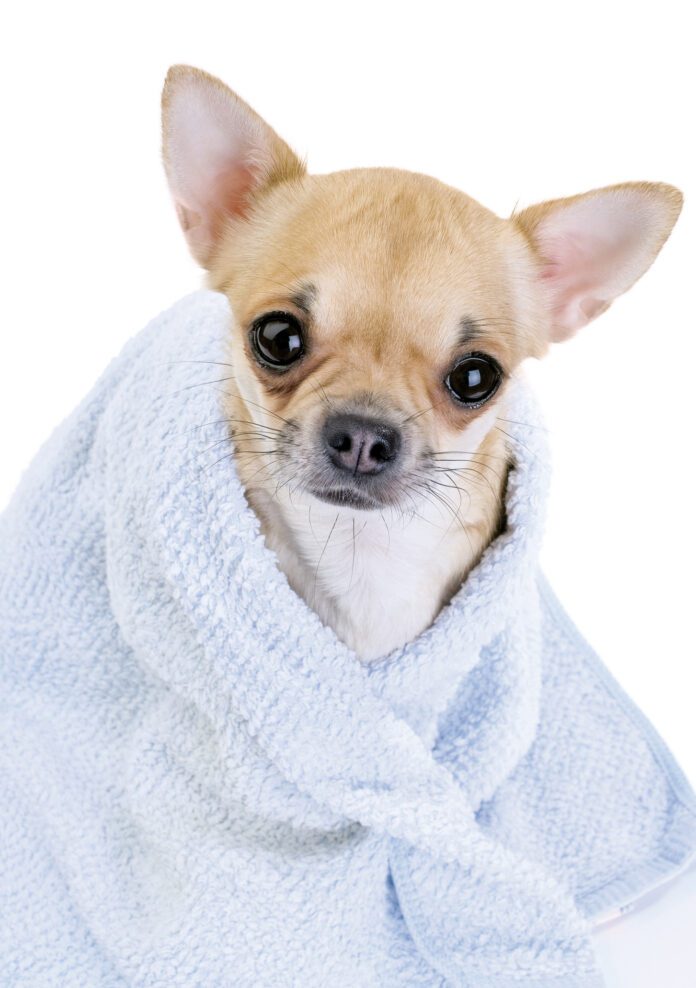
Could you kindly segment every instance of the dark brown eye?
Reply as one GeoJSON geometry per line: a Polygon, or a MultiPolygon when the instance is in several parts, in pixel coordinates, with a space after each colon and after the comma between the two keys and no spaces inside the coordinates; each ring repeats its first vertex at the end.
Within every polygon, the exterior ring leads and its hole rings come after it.
{"type": "Polygon", "coordinates": [[[298,359],[304,352],[304,343],[302,326],[297,318],[290,313],[273,312],[264,315],[253,323],[250,334],[251,345],[261,363],[279,368],[288,366],[298,359]]]}
{"type": "Polygon", "coordinates": [[[462,358],[452,369],[445,379],[445,384],[456,399],[461,403],[470,407],[476,407],[484,403],[495,393],[499,386],[503,375],[500,365],[492,358],[483,354],[471,354],[462,358]]]}

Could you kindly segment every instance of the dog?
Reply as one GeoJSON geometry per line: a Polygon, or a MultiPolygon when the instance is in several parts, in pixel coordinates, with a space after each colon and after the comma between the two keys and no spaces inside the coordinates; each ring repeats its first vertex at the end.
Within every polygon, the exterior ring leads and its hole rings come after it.
{"type": "Polygon", "coordinates": [[[233,315],[229,341],[229,362],[221,371],[238,473],[266,540],[293,588],[364,662],[374,661],[411,640],[428,627],[505,524],[504,497],[509,460],[506,442],[506,401],[524,359],[542,357],[552,343],[563,341],[604,311],[648,269],[665,242],[682,208],[682,194],[671,185],[641,182],[621,184],[531,206],[504,219],[434,178],[389,168],[368,168],[315,176],[266,122],[219,80],[194,67],[173,66],[163,90],[163,162],[177,213],[192,253],[207,272],[207,286],[227,295],[233,315]]]}

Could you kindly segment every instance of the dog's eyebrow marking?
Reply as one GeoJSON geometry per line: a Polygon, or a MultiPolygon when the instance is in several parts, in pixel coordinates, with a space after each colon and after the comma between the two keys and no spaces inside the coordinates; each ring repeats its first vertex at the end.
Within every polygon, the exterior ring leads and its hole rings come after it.
{"type": "Polygon", "coordinates": [[[458,345],[465,346],[479,338],[481,334],[481,330],[475,319],[465,317],[460,320],[458,329],[457,340],[458,345]]]}
{"type": "Polygon", "coordinates": [[[301,285],[297,291],[290,296],[290,301],[298,308],[309,316],[311,307],[316,299],[316,289],[314,285],[307,283],[301,285]]]}

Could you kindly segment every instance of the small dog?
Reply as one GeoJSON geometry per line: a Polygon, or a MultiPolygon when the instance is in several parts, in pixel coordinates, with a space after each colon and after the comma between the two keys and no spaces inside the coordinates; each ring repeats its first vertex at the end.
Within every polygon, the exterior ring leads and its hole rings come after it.
{"type": "Polygon", "coordinates": [[[648,269],[670,233],[682,206],[681,192],[666,184],[628,183],[539,204],[503,220],[462,193],[430,177],[387,168],[360,169],[315,176],[263,120],[219,80],[191,67],[170,68],[163,92],[163,156],[171,191],[192,253],[208,272],[208,286],[227,295],[232,311],[228,410],[239,476],[265,535],[292,587],[363,661],[373,660],[408,642],[429,626],[504,523],[503,505],[508,459],[505,424],[506,396],[521,360],[542,356],[551,342],[565,339],[602,312],[648,269]]]}

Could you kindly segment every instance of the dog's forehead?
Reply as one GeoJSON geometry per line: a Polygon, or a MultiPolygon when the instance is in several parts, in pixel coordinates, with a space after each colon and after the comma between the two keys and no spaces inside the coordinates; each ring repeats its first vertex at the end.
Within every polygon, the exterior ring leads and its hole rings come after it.
{"type": "Polygon", "coordinates": [[[476,327],[477,342],[511,366],[524,357],[544,350],[536,326],[535,294],[530,291],[533,257],[522,234],[508,221],[500,218],[463,193],[427,176],[390,169],[366,169],[304,177],[299,183],[277,186],[245,225],[233,227],[211,273],[210,286],[226,292],[241,326],[248,326],[264,312],[296,307],[307,312],[313,343],[370,358],[390,359],[394,351],[406,347],[433,365],[446,361],[461,342],[462,327],[476,327]]]}
{"type": "Polygon", "coordinates": [[[385,169],[367,169],[312,177],[292,212],[276,248],[274,279],[288,281],[289,276],[313,308],[318,324],[329,330],[372,335],[381,323],[398,321],[401,334],[411,332],[422,340],[421,319],[428,323],[436,344],[438,335],[452,336],[464,320],[489,320],[505,305],[509,261],[507,224],[469,197],[427,176],[385,169]]]}
{"type": "Polygon", "coordinates": [[[295,214],[293,226],[298,229],[301,253],[311,253],[316,264],[335,269],[350,268],[352,274],[360,273],[367,284],[398,287],[400,281],[421,283],[427,279],[436,287],[453,289],[452,277],[495,275],[506,224],[474,200],[460,192],[426,176],[384,169],[367,169],[316,177],[309,182],[304,207],[295,214]]]}

